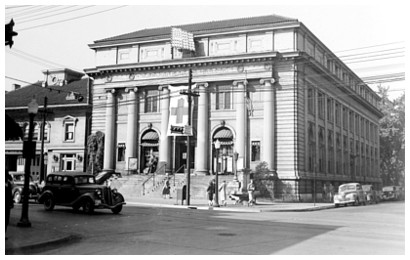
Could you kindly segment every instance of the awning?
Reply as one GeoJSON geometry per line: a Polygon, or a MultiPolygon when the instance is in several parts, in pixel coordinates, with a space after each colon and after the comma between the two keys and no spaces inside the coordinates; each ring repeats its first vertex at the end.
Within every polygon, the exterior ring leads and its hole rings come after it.
{"type": "Polygon", "coordinates": [[[156,141],[159,140],[159,136],[157,132],[153,131],[148,131],[150,132],[147,132],[143,135],[141,139],[143,140],[141,141],[154,140],[156,141]]]}
{"type": "Polygon", "coordinates": [[[159,145],[159,143],[158,142],[154,143],[144,142],[140,144],[142,147],[158,147],[159,145]]]}
{"type": "Polygon", "coordinates": [[[232,139],[233,137],[233,135],[231,131],[227,129],[223,129],[219,131],[214,135],[214,139],[232,139]]]}

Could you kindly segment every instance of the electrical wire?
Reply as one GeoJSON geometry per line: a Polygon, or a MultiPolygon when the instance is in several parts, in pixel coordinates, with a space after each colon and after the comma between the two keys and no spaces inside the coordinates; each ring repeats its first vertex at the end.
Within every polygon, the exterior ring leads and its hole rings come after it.
{"type": "MultiPolygon", "coordinates": [[[[32,19],[30,19],[19,21],[19,24],[22,24],[30,22],[30,23],[34,21],[44,19],[55,16],[65,14],[74,12],[85,9],[94,7],[96,6],[84,6],[86,7],[81,7],[74,10],[70,10],[61,12],[54,12],[53,14],[39,17],[32,19]]],[[[72,7],[67,7],[70,8],[72,7]]]]}
{"type": "Polygon", "coordinates": [[[30,27],[23,28],[19,29],[19,31],[23,31],[33,29],[56,24],[74,20],[95,15],[106,12],[114,10],[125,7],[125,5],[121,6],[119,6],[112,8],[104,10],[97,12],[92,13],[78,16],[60,20],[42,24],[30,27]]]}

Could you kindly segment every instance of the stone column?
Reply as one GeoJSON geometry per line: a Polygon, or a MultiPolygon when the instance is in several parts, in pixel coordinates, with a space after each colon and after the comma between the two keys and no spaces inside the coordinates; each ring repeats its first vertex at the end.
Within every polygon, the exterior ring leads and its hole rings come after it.
{"type": "Polygon", "coordinates": [[[167,131],[169,120],[170,93],[169,86],[160,86],[158,91],[162,92],[160,95],[160,100],[161,122],[161,128],[159,149],[159,153],[158,164],[157,169],[159,169],[166,163],[166,171],[169,172],[171,165],[171,157],[169,141],[171,139],[167,135],[167,131]]]}
{"type": "Polygon", "coordinates": [[[274,140],[275,132],[275,94],[274,90],[273,85],[275,81],[272,77],[267,79],[261,79],[259,84],[264,84],[263,100],[264,102],[264,130],[262,148],[263,146],[263,152],[262,161],[268,162],[268,167],[271,172],[275,169],[275,144],[274,140]]]}
{"type": "Polygon", "coordinates": [[[238,163],[237,168],[239,171],[246,168],[247,164],[245,161],[247,157],[246,154],[246,128],[247,130],[246,121],[247,117],[245,97],[246,88],[247,80],[242,80],[240,81],[233,81],[233,85],[237,87],[237,90],[235,90],[235,94],[236,114],[236,129],[235,149],[238,154],[238,163]]]}
{"type": "Polygon", "coordinates": [[[128,113],[127,120],[127,133],[125,157],[126,161],[126,169],[129,169],[129,165],[128,165],[130,157],[136,157],[138,132],[137,134],[138,112],[138,106],[136,96],[138,89],[134,88],[132,89],[126,89],[127,94],[128,92],[127,107],[128,107],[127,112],[128,113]]]}
{"type": "Polygon", "coordinates": [[[209,140],[208,135],[209,137],[208,126],[209,117],[208,108],[208,94],[206,90],[208,83],[196,83],[199,90],[198,105],[198,112],[197,135],[197,152],[195,156],[195,168],[196,166],[195,172],[201,174],[209,174],[208,161],[208,150],[209,140]]]}
{"type": "Polygon", "coordinates": [[[114,101],[115,95],[115,89],[112,89],[107,92],[106,108],[106,112],[105,123],[106,121],[105,129],[104,161],[104,170],[115,170],[114,159],[116,149],[115,144],[115,99],[114,101]]]}

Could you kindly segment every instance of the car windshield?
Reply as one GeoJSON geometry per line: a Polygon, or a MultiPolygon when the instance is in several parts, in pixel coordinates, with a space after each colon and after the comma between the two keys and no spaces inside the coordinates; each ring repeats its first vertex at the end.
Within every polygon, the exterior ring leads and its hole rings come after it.
{"type": "Polygon", "coordinates": [[[76,176],[75,179],[75,184],[94,184],[95,182],[95,180],[93,176],[76,176]]]}
{"type": "Polygon", "coordinates": [[[362,186],[363,190],[366,191],[370,191],[371,190],[371,186],[362,186]]]}
{"type": "Polygon", "coordinates": [[[394,187],[384,187],[383,190],[384,191],[388,192],[389,191],[393,191],[394,189],[394,187]]]}
{"type": "Polygon", "coordinates": [[[356,185],[352,184],[353,185],[344,185],[339,187],[339,192],[349,191],[356,190],[356,185]]]}

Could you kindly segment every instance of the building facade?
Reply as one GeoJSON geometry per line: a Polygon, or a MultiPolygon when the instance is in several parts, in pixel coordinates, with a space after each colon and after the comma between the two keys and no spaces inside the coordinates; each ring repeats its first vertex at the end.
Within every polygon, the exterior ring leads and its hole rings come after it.
{"type": "Polygon", "coordinates": [[[24,172],[25,159],[23,157],[23,141],[27,140],[29,129],[29,116],[27,110],[27,105],[34,97],[39,105],[39,110],[34,119],[34,126],[33,139],[36,143],[35,156],[31,164],[31,174],[34,180],[40,180],[41,150],[41,144],[44,143],[44,174],[57,171],[85,171],[87,154],[86,148],[87,137],[90,132],[90,124],[91,109],[90,90],[91,82],[89,78],[82,78],[83,73],[67,69],[59,69],[45,72],[48,76],[46,87],[45,82],[38,82],[6,93],[5,98],[5,113],[15,120],[23,130],[24,136],[23,140],[10,140],[5,142],[5,146],[6,166],[9,171],[24,172]],[[47,108],[45,122],[43,118],[45,98],[47,96],[47,108]],[[44,135],[44,142],[41,141],[44,135]],[[44,132],[42,131],[44,122],[44,132]]]}
{"type": "Polygon", "coordinates": [[[176,26],[194,36],[195,52],[174,47],[171,40],[171,27],[148,29],[96,41],[89,46],[96,52],[96,66],[85,70],[88,75],[94,78],[93,93],[92,132],[100,131],[105,133],[104,168],[142,173],[146,169],[149,156],[156,155],[159,161],[159,166],[170,172],[176,171],[187,163],[186,138],[167,136],[170,117],[174,113],[187,114],[187,110],[170,107],[170,100],[181,97],[179,87],[188,85],[190,69],[192,73],[192,87],[197,97],[193,97],[192,116],[193,135],[190,143],[191,167],[196,174],[211,174],[217,170],[223,173],[252,171],[260,162],[266,162],[270,171],[290,194],[292,200],[304,201],[312,199],[313,194],[335,187],[342,183],[353,181],[380,184],[378,122],[382,115],[378,108],[379,97],[369,87],[298,20],[274,15],[176,26]],[[222,143],[217,158],[214,144],[218,140],[222,143]]]}

